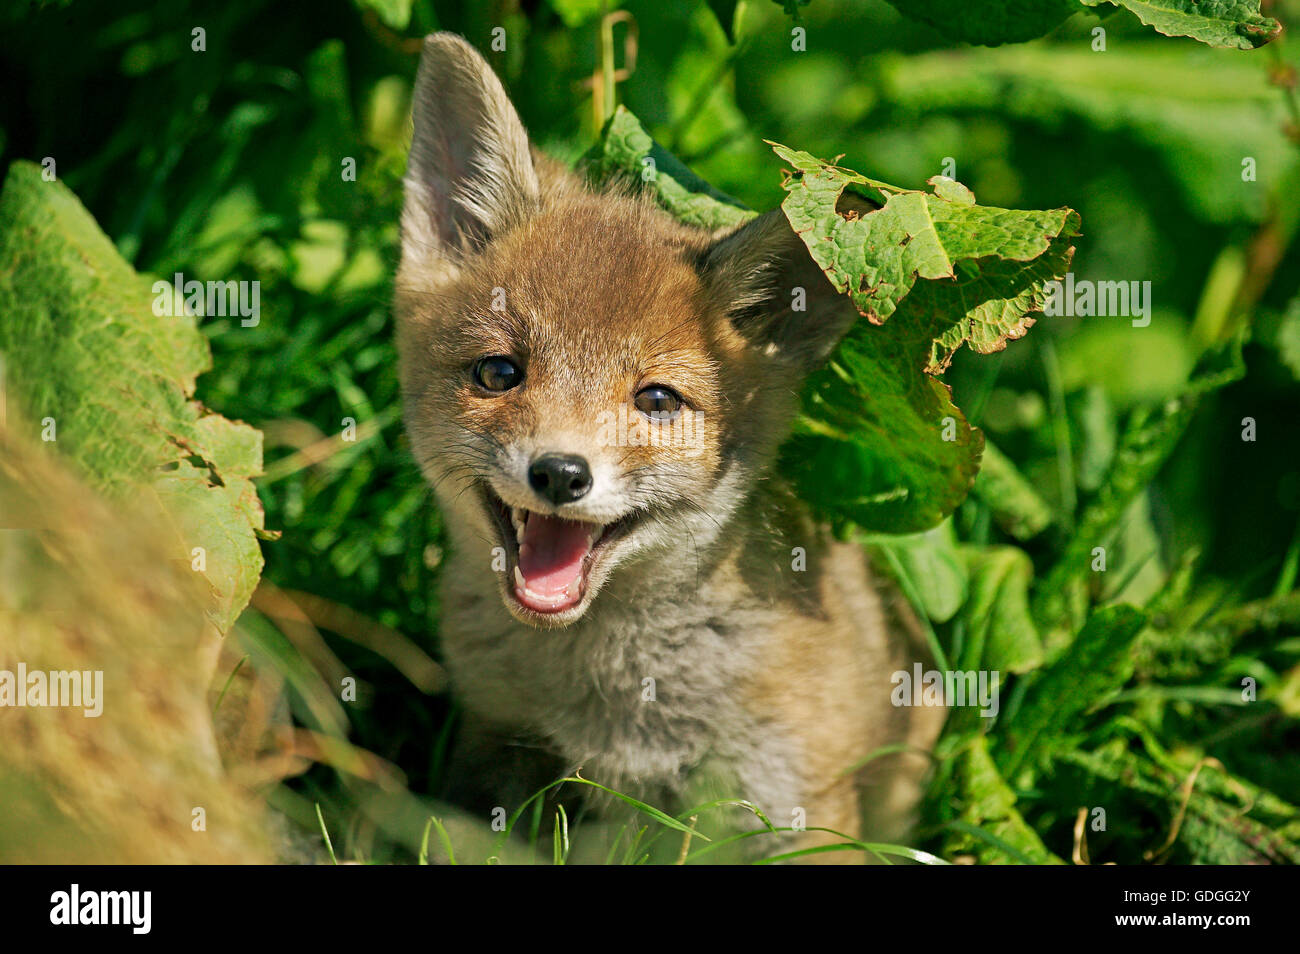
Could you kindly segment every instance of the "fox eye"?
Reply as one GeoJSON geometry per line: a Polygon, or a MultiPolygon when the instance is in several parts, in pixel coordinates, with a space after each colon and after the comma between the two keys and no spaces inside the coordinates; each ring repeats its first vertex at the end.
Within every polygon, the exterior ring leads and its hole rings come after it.
{"type": "Polygon", "coordinates": [[[637,409],[643,414],[658,419],[665,420],[674,418],[681,409],[683,402],[679,395],[664,386],[652,385],[641,390],[635,397],[634,402],[637,409]]]}
{"type": "Polygon", "coordinates": [[[479,360],[474,366],[473,377],[478,385],[489,391],[504,392],[517,386],[523,379],[523,371],[509,359],[501,356],[491,356],[479,360]]]}

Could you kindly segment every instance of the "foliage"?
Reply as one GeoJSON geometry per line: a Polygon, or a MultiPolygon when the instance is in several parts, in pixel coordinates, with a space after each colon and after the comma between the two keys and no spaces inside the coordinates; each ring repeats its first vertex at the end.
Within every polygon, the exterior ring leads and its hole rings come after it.
{"type": "Polygon", "coordinates": [[[211,613],[220,632],[228,631],[249,600],[263,567],[256,533],[263,528],[262,508],[251,479],[261,473],[261,435],[254,429],[209,412],[193,399],[196,378],[210,363],[207,345],[192,314],[163,317],[154,313],[155,293],[120,257],[115,248],[64,184],[44,181],[40,168],[22,161],[12,165],[0,195],[0,258],[7,266],[0,276],[0,352],[7,356],[7,394],[44,425],[40,428],[92,487],[117,500],[153,496],[178,530],[173,559],[196,560],[212,591],[211,613]]]}

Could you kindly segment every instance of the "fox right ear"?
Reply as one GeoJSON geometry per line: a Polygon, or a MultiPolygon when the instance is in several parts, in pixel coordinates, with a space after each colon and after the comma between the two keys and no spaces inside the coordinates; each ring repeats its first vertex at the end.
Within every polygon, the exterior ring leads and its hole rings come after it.
{"type": "Polygon", "coordinates": [[[530,151],[527,134],[498,77],[483,57],[464,38],[441,31],[425,38],[413,94],[413,136],[405,179],[402,218],[402,259],[405,264],[449,259],[453,264],[523,217],[538,202],[539,186],[530,151]]]}
{"type": "MultiPolygon", "coordinates": [[[[859,316],[850,299],[838,293],[824,272],[815,263],[802,240],[792,229],[783,211],[776,208],[717,238],[705,252],[698,265],[717,298],[725,302],[733,325],[754,344],[804,374],[826,359],[859,316]]],[[[836,207],[862,215],[878,207],[868,200],[846,192],[836,207]]]]}

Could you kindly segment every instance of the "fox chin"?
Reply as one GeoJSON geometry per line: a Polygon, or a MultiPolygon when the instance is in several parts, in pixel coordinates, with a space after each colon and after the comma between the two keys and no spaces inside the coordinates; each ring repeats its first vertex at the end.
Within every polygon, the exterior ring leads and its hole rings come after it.
{"type": "MultiPolygon", "coordinates": [[[[684,810],[699,795],[747,799],[780,826],[809,829],[788,837],[808,846],[859,837],[906,838],[944,710],[891,705],[891,674],[928,661],[910,609],[872,571],[860,547],[834,540],[787,487],[776,455],[794,420],[801,381],[832,352],[857,315],[812,261],[779,209],[718,233],[680,223],[626,182],[596,188],[535,150],[498,77],[477,50],[457,36],[438,32],[425,40],[413,98],[413,138],[405,180],[395,306],[405,421],[414,454],[439,503],[453,550],[441,578],[440,640],[464,718],[451,764],[453,799],[478,808],[512,807],[564,773],[579,770],[600,784],[684,810]],[[857,767],[872,752],[896,742],[905,748],[857,767]]],[[[817,860],[852,860],[849,852],[827,852],[817,860]]]]}

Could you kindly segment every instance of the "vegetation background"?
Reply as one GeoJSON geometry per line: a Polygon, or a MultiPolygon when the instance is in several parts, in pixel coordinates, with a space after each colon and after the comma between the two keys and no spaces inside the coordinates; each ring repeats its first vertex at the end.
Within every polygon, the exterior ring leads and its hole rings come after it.
{"type": "MultiPolygon", "coordinates": [[[[1296,862],[1300,853],[1300,620],[1300,456],[1295,449],[1300,397],[1300,122],[1295,71],[1300,45],[1284,34],[1256,50],[1161,35],[1121,6],[1047,5],[1030,17],[1013,5],[939,2],[629,0],[607,21],[600,0],[381,0],[69,3],[7,3],[0,17],[0,158],[57,161],[58,173],[130,266],[151,276],[260,281],[260,324],[213,316],[197,322],[213,356],[196,387],[202,405],[263,432],[264,574],[248,608],[221,645],[208,695],[228,769],[287,817],[308,858],[328,831],[334,858],[382,862],[447,852],[429,833],[457,716],[436,660],[437,575],[443,552],[438,517],[401,434],[389,301],[418,37],[438,28],[462,33],[490,57],[540,146],[571,162],[590,149],[617,102],[703,179],[756,210],[782,202],[782,164],[763,140],[778,141],[909,189],[943,173],[967,184],[984,206],[1077,209],[1083,224],[1072,269],[1078,279],[1152,282],[1153,320],[1041,318],[1025,339],[989,356],[960,351],[944,380],[990,446],[975,490],[950,519],[924,534],[865,538],[927,616],[935,645],[955,664],[1006,672],[1002,714],[990,725],[967,711],[951,718],[915,847],[952,862],[1296,862]],[[338,700],[345,676],[357,679],[356,701],[338,700]],[[791,49],[793,28],[806,30],[806,50],[791,49]],[[1105,572],[1094,570],[1096,546],[1107,549],[1105,572]]],[[[682,821],[647,814],[609,857],[631,862],[682,821]]],[[[521,816],[550,859],[566,857],[569,820],[521,816]]],[[[8,859],[59,857],[9,832],[8,859]]],[[[1264,3],[1282,24],[1300,24],[1300,2],[1264,3]]],[[[458,846],[460,860],[482,860],[498,849],[458,846]]],[[[28,765],[34,792],[51,783],[28,765]]]]}

